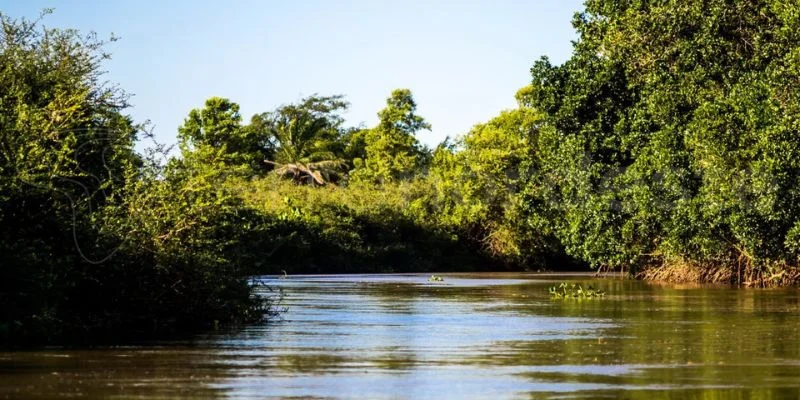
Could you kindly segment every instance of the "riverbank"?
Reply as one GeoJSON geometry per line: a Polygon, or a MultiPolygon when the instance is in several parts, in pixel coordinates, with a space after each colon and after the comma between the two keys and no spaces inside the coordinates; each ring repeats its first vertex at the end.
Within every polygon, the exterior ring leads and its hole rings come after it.
{"type": "Polygon", "coordinates": [[[657,266],[651,266],[635,274],[635,278],[650,281],[658,281],[672,283],[721,283],[735,286],[768,288],[773,287],[796,286],[800,285],[800,268],[781,265],[758,268],[751,265],[732,266],[706,265],[684,261],[676,261],[657,266]]]}

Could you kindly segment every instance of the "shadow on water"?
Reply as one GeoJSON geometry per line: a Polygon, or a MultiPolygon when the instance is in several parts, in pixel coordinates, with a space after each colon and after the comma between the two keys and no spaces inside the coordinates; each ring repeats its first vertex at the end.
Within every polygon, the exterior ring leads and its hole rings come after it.
{"type": "Polygon", "coordinates": [[[593,279],[584,275],[559,276],[528,274],[444,274],[445,282],[428,282],[425,275],[294,276],[274,282],[285,289],[288,311],[279,323],[198,337],[191,342],[162,343],[156,346],[0,353],[0,397],[53,397],[57,395],[104,397],[163,397],[182,396],[392,398],[549,398],[788,398],[800,397],[800,303],[796,289],[746,290],[717,287],[661,286],[615,279],[593,279]],[[608,292],[604,298],[587,300],[552,300],[546,288],[564,279],[590,283],[608,292]]]}

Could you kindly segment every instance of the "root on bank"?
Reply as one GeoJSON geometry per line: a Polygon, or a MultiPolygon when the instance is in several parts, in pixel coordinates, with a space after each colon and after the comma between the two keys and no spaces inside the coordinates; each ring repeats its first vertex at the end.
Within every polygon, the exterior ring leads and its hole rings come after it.
{"type": "Polygon", "coordinates": [[[777,263],[769,265],[757,265],[747,258],[739,257],[735,262],[714,264],[708,263],[700,263],[684,260],[670,260],[644,268],[635,275],[638,279],[676,283],[722,283],[747,287],[776,287],[796,285],[800,284],[800,269],[783,263],[777,263]]]}

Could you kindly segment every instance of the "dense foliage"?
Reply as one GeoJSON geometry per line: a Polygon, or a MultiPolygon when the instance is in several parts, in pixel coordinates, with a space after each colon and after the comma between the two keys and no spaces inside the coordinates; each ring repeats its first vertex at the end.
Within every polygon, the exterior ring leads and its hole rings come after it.
{"type": "Polygon", "coordinates": [[[708,278],[755,284],[774,284],[796,276],[800,223],[799,134],[800,94],[796,89],[800,73],[800,10],[796,3],[773,1],[658,1],[654,2],[591,0],[573,22],[580,35],[571,58],[561,66],[552,66],[545,58],[533,66],[533,103],[545,116],[537,146],[542,169],[531,180],[530,200],[542,202],[553,230],[568,252],[597,266],[633,268],[655,267],[649,272],[665,272],[679,264],[708,278]]]}
{"type": "Polygon", "coordinates": [[[0,230],[0,338],[21,342],[80,340],[102,334],[140,336],[207,327],[219,323],[262,320],[265,312],[263,300],[254,297],[246,279],[250,271],[235,262],[235,248],[240,247],[238,226],[248,220],[239,201],[213,185],[215,165],[185,173],[178,168],[164,170],[132,151],[137,128],[122,112],[127,106],[124,92],[102,82],[100,65],[106,56],[102,51],[103,43],[93,35],[82,36],[77,31],[40,28],[35,22],[15,21],[0,14],[0,230]]]}
{"type": "Polygon", "coordinates": [[[421,146],[415,135],[419,131],[425,129],[430,131],[431,127],[424,119],[416,114],[416,104],[410,91],[406,89],[400,89],[392,92],[391,96],[386,100],[387,106],[377,114],[380,120],[379,125],[364,132],[364,159],[354,159],[355,168],[351,177],[356,181],[377,184],[391,183],[401,180],[407,180],[418,174],[426,165],[428,150],[421,146]]]}

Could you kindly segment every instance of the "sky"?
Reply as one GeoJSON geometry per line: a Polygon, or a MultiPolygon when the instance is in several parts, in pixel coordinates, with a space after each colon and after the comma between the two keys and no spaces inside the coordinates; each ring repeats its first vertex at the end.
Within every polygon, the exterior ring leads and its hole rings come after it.
{"type": "Polygon", "coordinates": [[[164,1],[0,0],[0,11],[13,18],[35,18],[44,7],[56,10],[42,22],[47,26],[98,32],[99,37],[117,36],[121,39],[107,46],[113,58],[105,64],[106,78],[132,95],[130,113],[137,122],[149,120],[159,141],[174,144],[178,127],[191,109],[201,107],[207,98],[214,96],[226,97],[240,104],[245,122],[252,116],[316,93],[323,95],[344,94],[352,105],[345,116],[348,125],[374,125],[388,95],[396,88],[410,88],[418,105],[417,112],[432,124],[432,132],[418,132],[418,139],[432,147],[446,138],[465,134],[474,124],[487,121],[504,109],[515,107],[514,92],[530,83],[530,66],[544,55],[557,65],[568,58],[576,35],[570,22],[574,13],[581,9],[581,1],[573,0],[393,0],[292,0],[164,1]]]}

